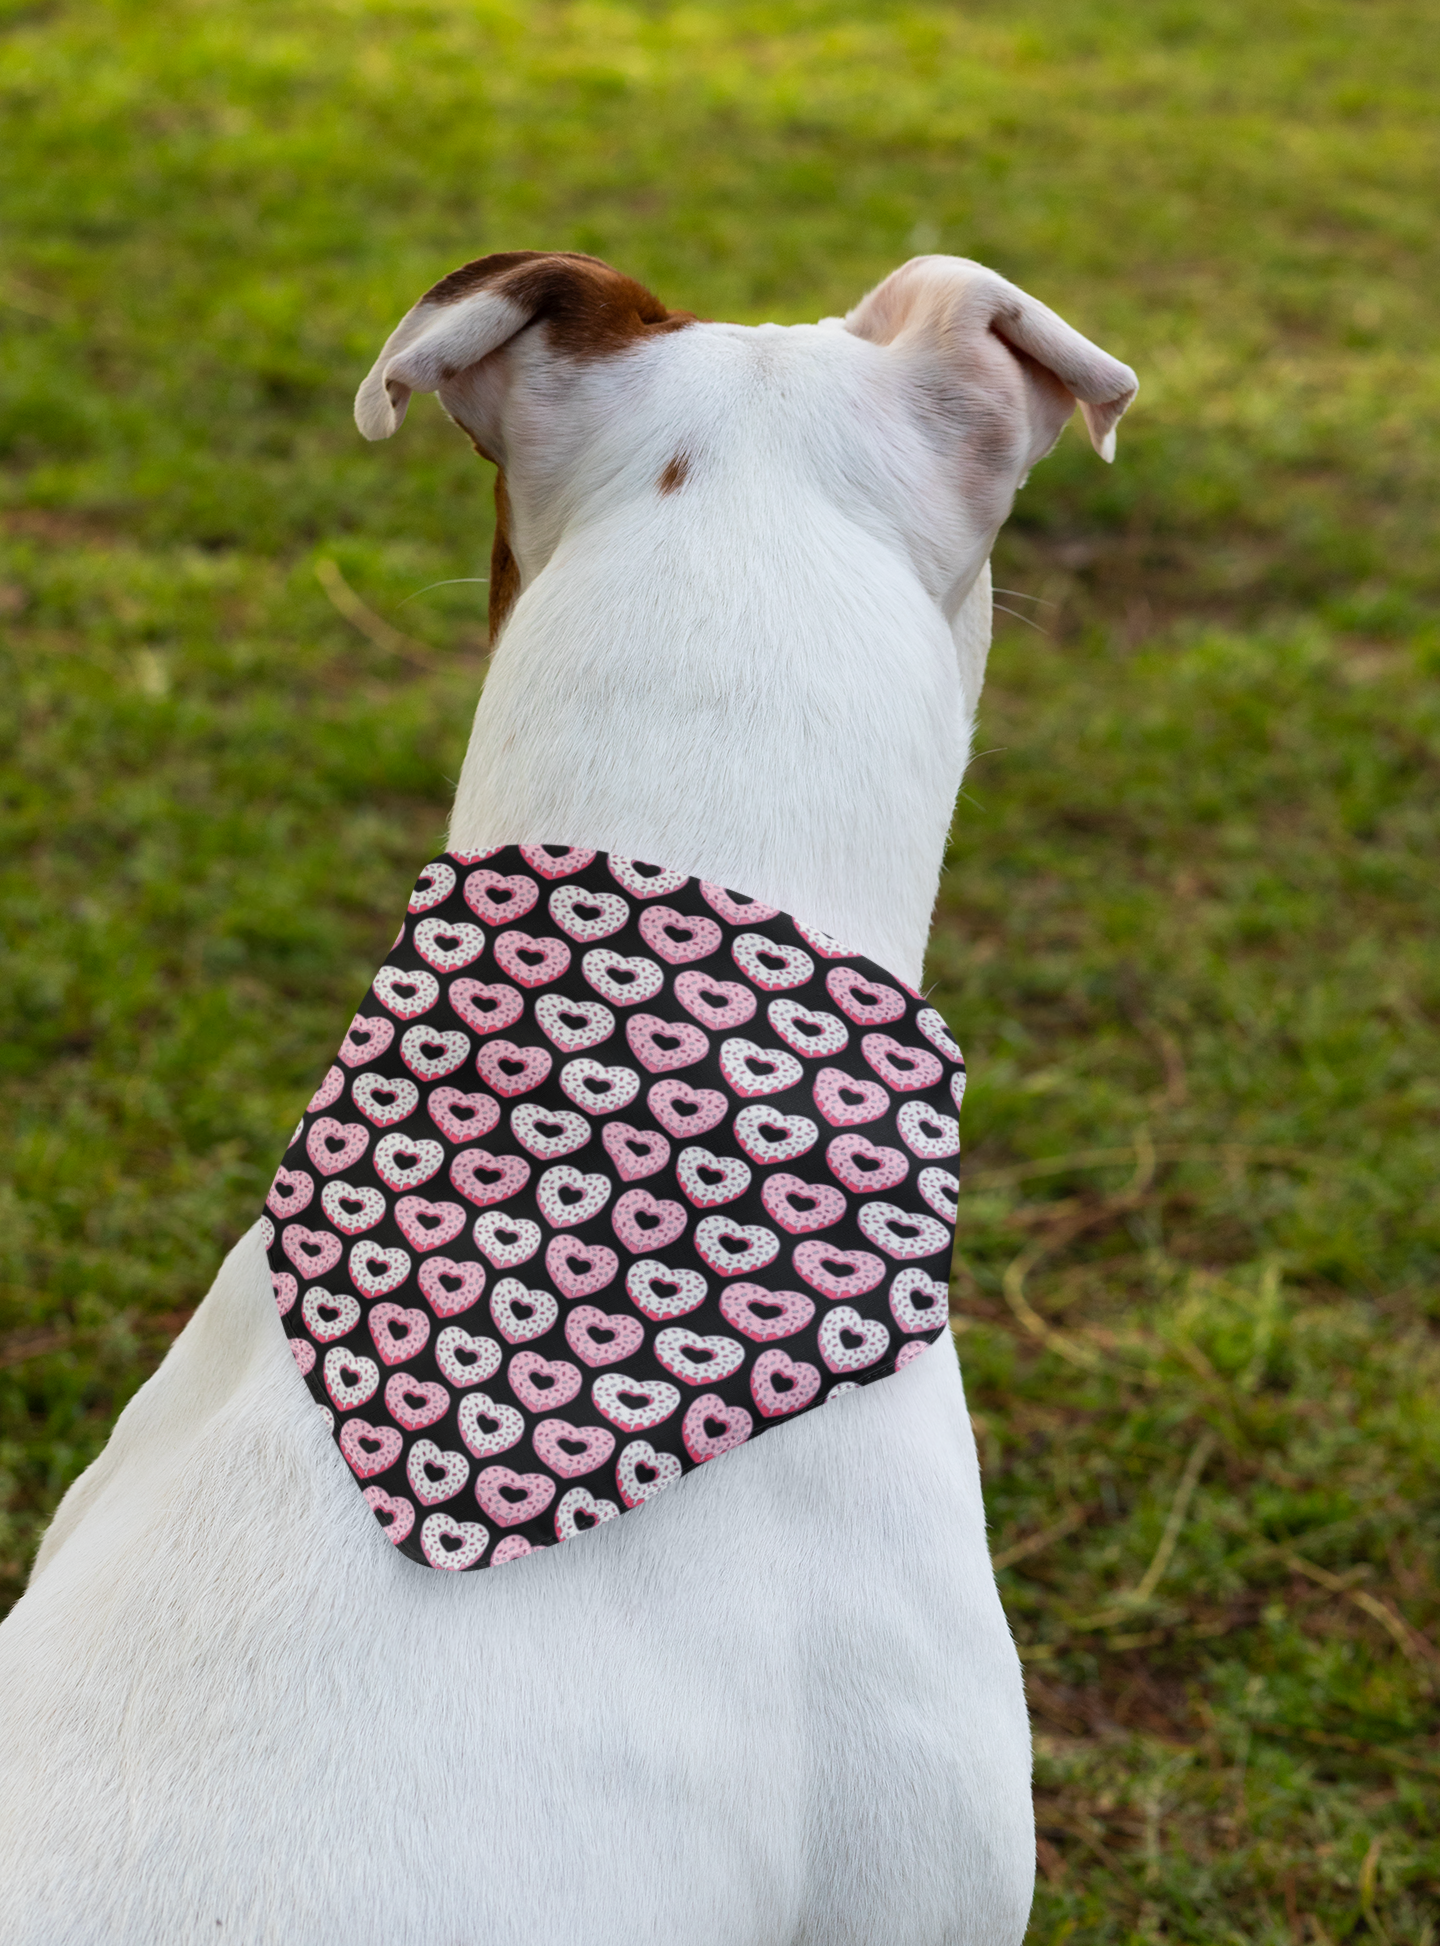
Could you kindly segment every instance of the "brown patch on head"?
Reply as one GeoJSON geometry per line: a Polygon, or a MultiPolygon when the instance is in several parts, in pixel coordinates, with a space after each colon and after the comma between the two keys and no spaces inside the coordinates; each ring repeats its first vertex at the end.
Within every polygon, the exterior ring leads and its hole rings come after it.
{"type": "Polygon", "coordinates": [[[682,451],[675,454],[666,465],[657,481],[658,490],[664,496],[676,491],[687,479],[690,467],[690,460],[688,455],[682,451]]]}
{"type": "Polygon", "coordinates": [[[694,314],[670,310],[645,287],[596,258],[577,253],[520,251],[494,254],[462,266],[439,281],[421,300],[422,305],[447,306],[486,288],[507,298],[529,314],[531,323],[547,323],[554,346],[574,359],[591,359],[614,354],[648,338],[673,332],[696,321],[694,314]]]}
{"type": "Polygon", "coordinates": [[[497,470],[495,481],[495,528],[492,548],[488,603],[488,618],[490,645],[493,651],[502,627],[520,591],[520,574],[509,541],[509,502],[503,470],[497,470]]]}

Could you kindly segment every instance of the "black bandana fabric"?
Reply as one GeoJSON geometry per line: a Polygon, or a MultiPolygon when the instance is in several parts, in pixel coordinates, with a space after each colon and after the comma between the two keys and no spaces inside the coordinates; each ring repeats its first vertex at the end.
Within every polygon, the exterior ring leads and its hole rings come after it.
{"type": "Polygon", "coordinates": [[[276,1299],[296,1362],[388,1539],[412,1559],[450,1572],[499,1565],[597,1526],[746,1440],[909,1362],[946,1326],[964,1062],[939,1013],[888,973],[817,930],[723,887],[613,854],[546,844],[442,856],[421,871],[402,930],[304,1116],[269,1192],[265,1232],[276,1299]]]}

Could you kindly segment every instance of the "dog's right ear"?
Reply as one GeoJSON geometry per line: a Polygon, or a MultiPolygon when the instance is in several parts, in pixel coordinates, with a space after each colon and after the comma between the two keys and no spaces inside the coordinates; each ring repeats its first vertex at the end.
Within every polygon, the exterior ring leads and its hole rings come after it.
{"type": "MultiPolygon", "coordinates": [[[[395,328],[356,395],[354,419],[366,440],[386,439],[402,425],[412,392],[439,391],[442,403],[464,424],[465,376],[530,325],[548,323],[553,350],[578,361],[615,354],[656,333],[677,329],[694,321],[691,314],[669,311],[651,292],[598,259],[576,253],[520,251],[492,255],[469,263],[436,283],[395,328]]],[[[478,428],[465,426],[478,439],[478,428]]]]}

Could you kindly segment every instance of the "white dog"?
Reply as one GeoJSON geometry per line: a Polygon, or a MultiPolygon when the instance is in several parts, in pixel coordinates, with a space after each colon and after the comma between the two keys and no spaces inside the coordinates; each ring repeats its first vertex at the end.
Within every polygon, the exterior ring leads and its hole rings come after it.
{"type": "MultiPolygon", "coordinates": [[[[1019,1669],[988,1561],[975,1450],[949,1335],[902,1371],[704,1467],[640,1510],[498,1573],[435,1574],[388,1547],[292,1367],[256,1227],[233,1248],[209,1296],[55,1517],[27,1593],[0,1630],[0,1929],[10,1946],[177,1946],[203,1940],[349,1946],[1004,1946],[1024,1933],[1034,1862],[1027,1723],[1019,1669]]],[[[504,626],[457,789],[451,848],[553,841],[662,861],[794,912],[915,983],[990,638],[989,552],[1017,488],[1079,402],[1096,449],[1108,459],[1135,376],[995,273],[951,257],[912,260],[840,320],[787,328],[694,322],[592,258],[514,253],[455,271],[408,313],[358,393],[357,422],[372,440],[397,429],[411,391],[431,391],[500,471],[492,620],[504,626]]]]}

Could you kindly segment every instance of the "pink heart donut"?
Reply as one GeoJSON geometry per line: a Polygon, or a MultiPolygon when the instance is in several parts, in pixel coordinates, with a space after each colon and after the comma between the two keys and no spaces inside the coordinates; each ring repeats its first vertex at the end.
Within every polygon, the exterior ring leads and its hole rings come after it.
{"type": "Polygon", "coordinates": [[[491,1295],[489,1308],[496,1327],[507,1342],[513,1345],[524,1343],[548,1333],[558,1318],[558,1304],[553,1294],[543,1289],[526,1287],[520,1280],[506,1277],[498,1281],[491,1295]]]}
{"type": "Polygon", "coordinates": [[[430,967],[439,972],[455,972],[477,959],[484,951],[486,936],[481,927],[464,922],[451,922],[435,917],[423,919],[414,927],[412,938],[415,948],[430,967]]]}
{"type": "Polygon", "coordinates": [[[886,1191],[904,1180],[909,1170],[909,1161],[901,1150],[875,1145],[859,1134],[850,1133],[835,1137],[826,1148],[826,1161],[831,1171],[844,1186],[858,1193],[886,1191]]]}
{"type": "Polygon", "coordinates": [[[602,1415],[623,1431],[648,1430],[663,1422],[678,1408],[681,1395],[676,1387],[664,1381],[640,1379],[617,1373],[604,1373],[592,1382],[591,1397],[602,1415]]]}
{"type": "Polygon", "coordinates": [[[870,1033],[862,1037],[861,1046],[864,1057],[880,1079],[898,1091],[910,1092],[931,1086],[941,1078],[943,1070],[941,1061],[928,1050],[902,1044],[889,1035],[870,1033]]]}
{"type": "Polygon", "coordinates": [[[380,1380],[379,1366],[368,1357],[337,1346],[326,1352],[322,1370],[325,1387],[336,1408],[343,1413],[368,1402],[378,1389],[380,1380]]]}
{"type": "Polygon", "coordinates": [[[592,862],[596,854],[593,850],[565,846],[538,845],[520,847],[520,852],[526,863],[548,880],[569,877],[592,862]]]}
{"type": "Polygon", "coordinates": [[[326,1076],[307,1104],[307,1112],[316,1113],[330,1106],[344,1090],[344,1073],[342,1068],[332,1065],[327,1071],[326,1076]]]}
{"type": "Polygon", "coordinates": [[[695,1400],[688,1409],[682,1423],[682,1438],[692,1460],[702,1463],[729,1451],[749,1438],[753,1427],[751,1415],[741,1406],[727,1404],[716,1394],[704,1394],[695,1400]]]}
{"type": "Polygon", "coordinates": [[[878,1362],[888,1348],[891,1333],[879,1320],[865,1320],[849,1305],[841,1305],[828,1312],[821,1321],[818,1334],[819,1351],[830,1372],[846,1372],[864,1369],[878,1362]]]}
{"type": "Polygon", "coordinates": [[[362,1489],[362,1496],[370,1507],[388,1540],[397,1545],[407,1538],[413,1527],[415,1516],[413,1504],[402,1496],[392,1496],[375,1484],[362,1489]]]}
{"type": "Polygon", "coordinates": [[[675,1377],[690,1385],[720,1382],[738,1370],[745,1360],[745,1348],[736,1340],[720,1335],[705,1335],[685,1326],[673,1326],[659,1332],[655,1338],[654,1351],[658,1362],[675,1377]]]}
{"type": "Polygon", "coordinates": [[[719,980],[701,972],[687,972],[677,976],[674,982],[674,992],[681,1005],[704,1025],[716,1029],[726,1029],[743,1025],[755,1016],[758,1004],[754,991],[741,983],[719,980]]]}
{"type": "Polygon", "coordinates": [[[591,1305],[579,1305],[566,1318],[564,1335],[572,1351],[591,1368],[614,1364],[632,1355],[644,1343],[644,1329],[638,1320],[623,1313],[607,1314],[591,1305]]]}
{"type": "Polygon", "coordinates": [[[419,1091],[414,1082],[401,1077],[392,1078],[376,1073],[364,1073],[357,1076],[352,1084],[351,1095],[355,1105],[372,1125],[383,1128],[405,1120],[413,1113],[419,1101],[419,1091]]]}
{"type": "Polygon", "coordinates": [[[869,980],[856,968],[840,966],[831,969],[825,978],[826,989],[833,1001],[850,1020],[863,1025],[884,1024],[904,1017],[906,1003],[903,994],[890,986],[869,980]]]}
{"type": "Polygon", "coordinates": [[[487,1042],[476,1057],[476,1067],[481,1076],[498,1095],[510,1098],[529,1092],[543,1083],[551,1071],[554,1059],[549,1049],[536,1045],[523,1048],[508,1040],[503,1039],[487,1042]]]}
{"type": "Polygon", "coordinates": [[[594,892],[580,886],[559,886],[549,895],[548,906],[551,917],[567,936],[578,943],[589,943],[606,938],[623,929],[630,917],[630,907],[623,898],[609,892],[594,892]]]}
{"type": "Polygon", "coordinates": [[[720,1310],[726,1321],[753,1341],[765,1343],[791,1336],[809,1324],[815,1313],[814,1301],[800,1292],[771,1290],[754,1284],[738,1283],[724,1288],[720,1298],[720,1310]]]}
{"type": "Polygon", "coordinates": [[[387,1050],[393,1039],[395,1030],[393,1022],[381,1016],[370,1016],[356,1013],[339,1050],[339,1061],[352,1068],[367,1064],[376,1059],[387,1050]]]}
{"type": "Polygon", "coordinates": [[[475,1494],[483,1512],[501,1526],[513,1526],[542,1514],[553,1500],[556,1490],[555,1480],[547,1473],[520,1474],[503,1465],[493,1465],[483,1470],[476,1479],[475,1494]]]}
{"type": "Polygon", "coordinates": [[[536,1187],[536,1201],[545,1220],[555,1229],[584,1223],[599,1213],[609,1199],[613,1184],[609,1176],[601,1172],[586,1173],[571,1165],[561,1163],[545,1170],[536,1187]]]}
{"type": "Polygon", "coordinates": [[[433,1123],[449,1141],[463,1143],[483,1138],[495,1128],[500,1118],[500,1104],[484,1091],[466,1092],[451,1086],[431,1089],[426,1102],[426,1110],[433,1123]]]}
{"type": "Polygon", "coordinates": [[[461,1030],[441,1030],[426,1024],[407,1029],[401,1040],[401,1057],[412,1073],[422,1080],[432,1081],[442,1079],[459,1068],[468,1056],[471,1044],[469,1035],[461,1030]]]}
{"type": "Polygon", "coordinates": [[[491,1456],[514,1447],[524,1435],[525,1421],[523,1415],[512,1406],[494,1401],[484,1392],[470,1392],[461,1402],[457,1417],[459,1434],[470,1453],[477,1458],[491,1456]]]}
{"type": "Polygon", "coordinates": [[[708,1216],[699,1221],[695,1236],[696,1248],[707,1265],[719,1275],[727,1277],[746,1275],[766,1266],[779,1255],[779,1238],[764,1226],[739,1224],[724,1216],[708,1216]]]}
{"type": "Polygon", "coordinates": [[[646,1070],[653,1074],[667,1073],[692,1065],[709,1054],[709,1040],[699,1029],[687,1023],[667,1022],[654,1015],[641,1013],[630,1017],[626,1025],[626,1037],[632,1052],[646,1070]]]}
{"type": "Polygon", "coordinates": [[[839,940],[828,933],[797,920],[794,924],[797,932],[815,951],[825,958],[857,958],[856,949],[839,940]]]}
{"type": "Polygon", "coordinates": [[[367,1240],[352,1245],[348,1260],[349,1279],[363,1295],[371,1298],[384,1296],[403,1285],[409,1276],[411,1260],[407,1252],[399,1248],[386,1248],[367,1240]]]}
{"type": "Polygon", "coordinates": [[[293,1308],[298,1296],[298,1286],[296,1278],[288,1272],[270,1272],[273,1292],[279,1314],[283,1317],[293,1308]]]}
{"type": "Polygon", "coordinates": [[[494,959],[502,970],[524,987],[533,988],[548,984],[562,976],[568,970],[571,960],[570,947],[562,940],[553,936],[537,937],[516,928],[499,935],[494,944],[494,959]]]}
{"type": "Polygon", "coordinates": [[[483,1208],[506,1201],[521,1191],[530,1180],[531,1166],[523,1157],[511,1155],[496,1156],[481,1147],[462,1151],[453,1158],[448,1177],[457,1191],[471,1202],[483,1208]]]}
{"type": "Polygon", "coordinates": [[[360,1320],[360,1304],[347,1292],[332,1293],[319,1285],[306,1292],[301,1309],[302,1320],[311,1337],[323,1344],[345,1337],[360,1320]]]}
{"type": "Polygon", "coordinates": [[[607,1246],[585,1243],[575,1236],[562,1233],[552,1238],[546,1249],[545,1260],[547,1270],[552,1280],[569,1301],[588,1296],[608,1287],[618,1273],[618,1258],[607,1246]]]}
{"type": "Polygon", "coordinates": [[[859,1226],[866,1238],[889,1255],[903,1261],[912,1261],[946,1252],[952,1247],[953,1235],[951,1227],[932,1217],[924,1216],[883,1201],[862,1204],[858,1217],[859,1226]]]}
{"type": "Polygon", "coordinates": [[[716,1208],[735,1200],[749,1188],[752,1175],[749,1165],[734,1157],[716,1155],[706,1148],[695,1146],[682,1150],[676,1166],[676,1178],[683,1192],[693,1205],[700,1208],[716,1208]]]}
{"type": "Polygon", "coordinates": [[[306,1141],[306,1151],[316,1168],[324,1175],[329,1176],[344,1170],[363,1157],[369,1145],[370,1131],[361,1123],[342,1124],[330,1116],[321,1116],[312,1123],[306,1141]]]}
{"type": "Polygon", "coordinates": [[[728,1099],[721,1091],[707,1089],[697,1090],[677,1079],[669,1079],[653,1084],[646,1097],[650,1113],[671,1136],[682,1137],[704,1134],[723,1121],[729,1109],[728,1099]]]}
{"type": "Polygon", "coordinates": [[[794,1413],[809,1404],[819,1390],[822,1375],[814,1365],[793,1360],[781,1349],[773,1348],[760,1353],[750,1374],[751,1392],[758,1410],[767,1419],[794,1413]]]}
{"type": "Polygon", "coordinates": [[[430,1334],[430,1322],[425,1312],[417,1308],[409,1309],[388,1302],[372,1305],[366,1322],[379,1357],[388,1365],[395,1365],[414,1357],[424,1349],[430,1334]]]}
{"type": "Polygon", "coordinates": [[[563,1054],[574,1054],[600,1044],[614,1033],[616,1016],[602,1002],[572,999],[559,994],[543,994],[534,1003],[535,1019],[542,1031],[563,1054]]]}
{"type": "Polygon", "coordinates": [[[648,1441],[635,1440],[623,1448],[616,1465],[616,1481],[622,1497],[628,1507],[634,1507],[679,1481],[683,1470],[678,1457],[667,1453],[658,1453],[648,1441]]]}
{"type": "Polygon", "coordinates": [[[465,901],[475,915],[490,925],[503,925],[522,918],[532,910],[539,898],[539,886],[525,874],[506,876],[487,869],[472,871],[467,877],[462,888],[465,901]]]}
{"type": "Polygon", "coordinates": [[[733,925],[752,925],[762,923],[779,916],[779,909],[729,890],[713,882],[701,881],[699,887],[701,894],[722,919],[733,925]]]}
{"type": "Polygon", "coordinates": [[[829,1067],[821,1069],[813,1084],[813,1097],[817,1107],[831,1125],[841,1127],[860,1125],[876,1120],[889,1110],[889,1096],[878,1084],[847,1075],[844,1071],[829,1067]]]}
{"type": "Polygon", "coordinates": [[[665,1137],[653,1131],[640,1130],[622,1122],[612,1121],[606,1123],[602,1131],[602,1143],[622,1181],[631,1182],[645,1178],[664,1168],[670,1160],[670,1145],[665,1137]]]}
{"type": "Polygon", "coordinates": [[[607,1462],[615,1448],[615,1435],[607,1428],[595,1426],[576,1426],[564,1419],[550,1418],[539,1421],[532,1436],[533,1447],[541,1462],[562,1478],[578,1478],[607,1462]]]}
{"type": "Polygon", "coordinates": [[[959,1180],[953,1173],[936,1167],[928,1167],[920,1171],[917,1182],[921,1195],[936,1215],[953,1228],[957,1220],[960,1188],[959,1180]]]}
{"type": "Polygon", "coordinates": [[[659,896],[671,894],[683,888],[689,882],[687,874],[611,853],[608,859],[608,865],[612,875],[622,887],[636,897],[647,900],[659,896]]]}
{"type": "Polygon", "coordinates": [[[747,1099],[779,1093],[795,1085],[802,1079],[804,1070],[799,1060],[788,1052],[761,1046],[746,1038],[734,1037],[722,1042],[719,1057],[723,1077],[737,1095],[747,1099]]]}
{"type": "Polygon", "coordinates": [[[419,874],[407,908],[411,914],[423,913],[444,902],[455,888],[456,875],[452,867],[444,861],[435,861],[425,867],[419,874]]]}
{"type": "Polygon", "coordinates": [[[357,1475],[363,1479],[385,1471],[398,1459],[403,1445],[401,1434],[392,1427],[375,1427],[361,1417],[348,1419],[342,1426],[338,1442],[343,1456],[357,1475]]]}
{"type": "Polygon", "coordinates": [[[641,955],[626,956],[607,948],[596,948],[586,953],[582,960],[583,975],[592,988],[613,1005],[632,1006],[651,1000],[664,985],[664,974],[658,963],[641,955]]]}
{"type": "Polygon", "coordinates": [[[707,1280],[699,1273],[685,1268],[675,1269],[651,1259],[639,1259],[631,1264],[626,1277],[626,1290],[638,1309],[653,1321],[663,1321],[689,1313],[703,1303],[708,1292],[707,1280]]]}
{"type": "Polygon", "coordinates": [[[618,1064],[607,1066],[590,1057],[582,1056],[565,1064],[559,1075],[560,1086],[569,1099],[579,1108],[598,1114],[607,1114],[625,1109],[635,1098],[640,1088],[640,1076],[635,1070],[618,1064]]]}
{"type": "Polygon", "coordinates": [[[443,1417],[449,1407],[450,1395],[442,1384],[416,1380],[407,1374],[396,1373],[387,1381],[384,1396],[387,1411],[395,1422],[409,1431],[421,1430],[443,1417]]]}
{"type": "Polygon", "coordinates": [[[511,1389],[523,1405],[533,1412],[543,1412],[568,1404],[581,1390],[582,1376],[578,1367],[562,1360],[549,1361],[534,1351],[523,1351],[513,1355],[508,1368],[507,1377],[511,1389]]]}
{"type": "Polygon", "coordinates": [[[472,1234],[477,1246],[495,1269],[510,1269],[528,1261],[540,1249],[541,1233],[538,1225],[528,1219],[512,1217],[506,1212],[489,1208],[477,1216],[472,1227],[472,1234]]]}
{"type": "Polygon", "coordinates": [[[375,1148],[372,1167],[389,1188],[398,1191],[418,1188],[433,1177],[443,1165],[445,1152],[440,1143],[427,1138],[414,1138],[399,1132],[392,1132],[381,1137],[375,1148]]]}
{"type": "Polygon", "coordinates": [[[419,1439],[412,1444],[406,1460],[406,1476],[413,1492],[424,1505],[431,1506],[454,1497],[465,1486],[470,1470],[468,1460],[459,1451],[442,1449],[429,1439],[419,1439]]]}
{"type": "Polygon", "coordinates": [[[770,1217],[791,1235],[806,1235],[829,1227],[842,1218],[847,1207],[845,1196],[829,1186],[813,1185],[792,1174],[776,1173],[767,1178],[762,1189],[762,1202],[770,1217]]]}
{"type": "Polygon", "coordinates": [[[914,1266],[900,1270],[888,1293],[889,1308],[901,1333],[910,1334],[921,1331],[935,1331],[947,1323],[949,1292],[945,1284],[933,1279],[921,1268],[914,1266]]]}
{"type": "Polygon", "coordinates": [[[523,1015],[524,997],[514,988],[502,983],[487,983],[471,978],[452,981],[448,989],[449,1004],[455,1013],[478,1034],[490,1034],[511,1026],[523,1015]]]}
{"type": "Polygon", "coordinates": [[[498,1371],[502,1356],[500,1346],[492,1339],[476,1337],[461,1327],[451,1324],[440,1332],[436,1347],[436,1362],[443,1374],[453,1385],[462,1390],[485,1381],[498,1371]]]}
{"type": "Polygon", "coordinates": [[[562,1541],[573,1537],[619,1515],[620,1509],[613,1501],[596,1497],[586,1488],[576,1487],[569,1490],[562,1498],[557,1507],[554,1521],[557,1538],[562,1541]]]}
{"type": "Polygon", "coordinates": [[[638,923],[641,936],[650,949],[671,965],[684,965],[708,957],[719,949],[723,936],[720,928],[714,921],[698,917],[688,917],[667,906],[650,906],[642,914],[638,923]]]}
{"type": "Polygon", "coordinates": [[[297,1222],[286,1226],[281,1235],[282,1251],[305,1279],[313,1279],[326,1275],[340,1259],[343,1247],[339,1238],[328,1231],[313,1231],[297,1222]]]}
{"type": "Polygon", "coordinates": [[[516,1138],[531,1155],[543,1160],[552,1160],[572,1153],[586,1146],[591,1138],[591,1126],[584,1116],[572,1111],[546,1109],[534,1103],[523,1103],[511,1110],[511,1128],[516,1138]]]}
{"type": "Polygon", "coordinates": [[[480,1522],[458,1522],[445,1513],[432,1513],[424,1520],[421,1531],[421,1546],[426,1560],[432,1568],[460,1572],[472,1567],[483,1555],[490,1539],[489,1530],[480,1522]]]}
{"type": "Polygon", "coordinates": [[[959,1121],[934,1110],[926,1102],[910,1101],[902,1104],[896,1115],[897,1126],[902,1139],[915,1155],[925,1159],[941,1159],[956,1155],[960,1152],[959,1121]]]}
{"type": "Polygon", "coordinates": [[[407,1242],[420,1253],[436,1249],[453,1241],[465,1228],[467,1216],[463,1206],[452,1203],[435,1203],[417,1195],[399,1198],[395,1207],[396,1221],[407,1242]]]}
{"type": "Polygon", "coordinates": [[[808,1117],[783,1114],[769,1106],[744,1107],[735,1117],[734,1132],[739,1145],[753,1162],[769,1164],[793,1160],[808,1152],[818,1139],[818,1127],[808,1117]]]}
{"type": "Polygon", "coordinates": [[[436,1257],[423,1262],[417,1274],[417,1282],[421,1293],[437,1315],[443,1317],[455,1316],[472,1307],[484,1292],[485,1276],[483,1268],[475,1262],[457,1263],[447,1257],[436,1257]]]}
{"type": "Polygon", "coordinates": [[[439,983],[432,973],[386,965],[379,970],[372,981],[372,990],[387,1010],[403,1021],[413,1020],[433,1008],[439,997],[439,983]]]}
{"type": "Polygon", "coordinates": [[[646,1190],[635,1188],[624,1193],[618,1201],[612,1215],[612,1226],[622,1245],[636,1255],[665,1248],[683,1234],[689,1220],[683,1205],[675,1201],[655,1198],[646,1190]]]}
{"type": "Polygon", "coordinates": [[[837,1015],[804,1007],[797,1000],[782,998],[769,1002],[766,1012],[770,1027],[790,1049],[803,1057],[828,1058],[840,1052],[848,1045],[849,1031],[837,1015]]]}
{"type": "Polygon", "coordinates": [[[282,1218],[297,1215],[309,1205],[314,1196],[314,1180],[305,1170],[292,1171],[282,1165],[277,1171],[266,1198],[266,1206],[277,1216],[282,1218]]]}
{"type": "Polygon", "coordinates": [[[313,1369],[316,1361],[315,1346],[306,1339],[288,1339],[290,1349],[296,1365],[303,1376],[308,1376],[313,1369]]]}
{"type": "Polygon", "coordinates": [[[781,991],[807,984],[814,975],[814,962],[801,948],[777,942],[760,933],[745,932],[737,935],[731,942],[731,955],[739,969],[752,984],[767,992],[781,991]]]}
{"type": "Polygon", "coordinates": [[[794,1267],[803,1280],[828,1300],[865,1294],[882,1281],[886,1273],[886,1267],[882,1259],[868,1252],[843,1250],[819,1241],[810,1241],[797,1246],[793,1254],[794,1267]]]}

